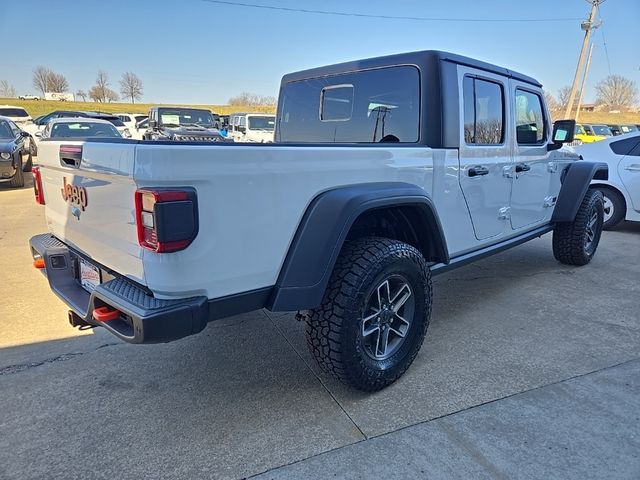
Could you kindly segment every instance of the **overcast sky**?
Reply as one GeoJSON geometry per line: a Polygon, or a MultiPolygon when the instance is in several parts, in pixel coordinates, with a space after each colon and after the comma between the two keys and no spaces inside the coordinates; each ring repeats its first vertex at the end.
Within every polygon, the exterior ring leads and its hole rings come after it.
{"type": "MultiPolygon", "coordinates": [[[[0,78],[10,81],[20,94],[35,93],[31,80],[33,69],[38,65],[45,65],[67,76],[72,91],[91,88],[99,69],[107,71],[115,91],[122,72],[133,71],[144,81],[144,101],[152,102],[224,104],[231,97],[243,91],[277,96],[280,77],[287,72],[355,59],[416,50],[438,49],[466,55],[520,71],[539,79],[552,94],[572,81],[583,36],[579,21],[587,16],[589,5],[585,0],[458,0],[439,1],[421,0],[351,0],[228,0],[237,3],[384,16],[453,19],[457,21],[374,18],[296,12],[217,3],[201,0],[162,1],[142,0],[0,0],[0,23],[4,48],[0,48],[0,78]],[[507,21],[462,21],[458,19],[486,19],[507,21]],[[513,21],[517,20],[561,19],[557,21],[513,21]]],[[[602,28],[593,35],[595,46],[585,102],[593,101],[596,95],[592,86],[611,72],[626,76],[640,85],[640,0],[608,0],[601,7],[602,28]]]]}

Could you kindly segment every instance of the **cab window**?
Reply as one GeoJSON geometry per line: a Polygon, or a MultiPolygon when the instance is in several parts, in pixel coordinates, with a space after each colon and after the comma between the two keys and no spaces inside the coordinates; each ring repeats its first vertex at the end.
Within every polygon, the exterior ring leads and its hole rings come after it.
{"type": "Polygon", "coordinates": [[[544,143],[546,135],[545,126],[545,118],[543,110],[541,97],[535,93],[520,89],[516,89],[515,101],[516,135],[518,145],[534,145],[544,143]]]}
{"type": "Polygon", "coordinates": [[[504,135],[504,97],[502,84],[483,79],[465,76],[463,80],[464,126],[464,135],[465,143],[479,145],[495,145],[503,143],[504,135]]]}
{"type": "Polygon", "coordinates": [[[281,142],[342,143],[384,143],[389,142],[414,143],[420,140],[420,73],[417,67],[404,65],[330,75],[291,82],[282,87],[277,122],[277,139],[281,142]]]}

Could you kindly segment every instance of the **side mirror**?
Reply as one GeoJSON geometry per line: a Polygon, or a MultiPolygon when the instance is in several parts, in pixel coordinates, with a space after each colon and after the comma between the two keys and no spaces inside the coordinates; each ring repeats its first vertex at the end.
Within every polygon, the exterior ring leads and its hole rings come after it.
{"type": "Polygon", "coordinates": [[[552,143],[548,145],[548,150],[555,150],[561,148],[562,144],[573,142],[574,138],[576,124],[575,120],[559,120],[553,123],[552,139],[552,143]]]}
{"type": "Polygon", "coordinates": [[[157,120],[149,120],[148,124],[151,129],[156,129],[158,127],[158,123],[157,120]]]}
{"type": "Polygon", "coordinates": [[[30,134],[28,132],[24,131],[20,131],[20,136],[24,138],[30,137],[30,134]]]}

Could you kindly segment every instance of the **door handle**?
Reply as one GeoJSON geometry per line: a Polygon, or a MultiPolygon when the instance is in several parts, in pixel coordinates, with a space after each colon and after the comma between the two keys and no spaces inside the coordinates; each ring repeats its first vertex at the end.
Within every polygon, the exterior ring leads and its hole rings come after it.
{"type": "Polygon", "coordinates": [[[525,164],[521,163],[522,164],[516,164],[515,168],[515,172],[518,173],[526,172],[531,170],[531,169],[530,165],[525,164]]]}
{"type": "Polygon", "coordinates": [[[471,177],[487,175],[489,172],[488,168],[487,168],[483,166],[475,166],[468,169],[468,176],[471,177]]]}
{"type": "Polygon", "coordinates": [[[640,164],[631,164],[629,165],[624,167],[625,170],[632,171],[640,171],[640,164]]]}

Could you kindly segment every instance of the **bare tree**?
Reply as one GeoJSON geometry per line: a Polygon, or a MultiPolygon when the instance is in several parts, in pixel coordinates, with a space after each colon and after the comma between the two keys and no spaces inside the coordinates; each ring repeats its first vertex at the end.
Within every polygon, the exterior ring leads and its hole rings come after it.
{"type": "Polygon", "coordinates": [[[53,73],[52,70],[47,67],[39,66],[34,69],[33,73],[33,77],[32,81],[33,87],[41,92],[43,96],[48,91],[49,81],[51,74],[53,73]]]}
{"type": "Polygon", "coordinates": [[[135,100],[141,100],[143,92],[143,87],[142,82],[138,76],[131,72],[125,72],[122,76],[120,82],[120,91],[123,97],[126,98],[131,99],[131,103],[135,103],[135,100]]]}
{"type": "Polygon", "coordinates": [[[35,89],[39,90],[43,95],[47,92],[54,92],[58,93],[65,92],[69,86],[68,82],[65,76],[57,73],[47,67],[39,66],[33,71],[32,83],[35,89]]]}
{"type": "Polygon", "coordinates": [[[92,86],[88,93],[89,97],[94,101],[104,103],[108,101],[116,101],[118,97],[117,93],[110,88],[107,73],[103,71],[99,71],[96,80],[96,84],[92,86]]]}
{"type": "Polygon", "coordinates": [[[111,102],[117,102],[119,99],[118,93],[108,87],[105,92],[106,96],[106,101],[111,102]]]}
{"type": "Polygon", "coordinates": [[[0,97],[13,98],[17,96],[17,94],[15,89],[11,83],[10,83],[6,80],[0,80],[0,97]]]}
{"type": "Polygon", "coordinates": [[[571,91],[571,87],[569,86],[565,86],[560,89],[559,89],[557,97],[558,102],[560,109],[566,109],[568,103],[570,98],[571,91]]]}
{"type": "Polygon", "coordinates": [[[270,106],[276,104],[276,98],[272,96],[265,96],[253,93],[247,92],[242,92],[242,93],[229,99],[228,101],[229,105],[244,106],[270,106]]]}
{"type": "Polygon", "coordinates": [[[559,104],[555,97],[550,92],[546,91],[545,90],[544,94],[547,106],[550,111],[555,111],[559,109],[559,104]]]}
{"type": "Polygon", "coordinates": [[[638,90],[635,82],[620,75],[610,75],[598,83],[595,87],[597,94],[596,103],[605,105],[611,108],[628,108],[634,106],[638,100],[638,90]]]}
{"type": "Polygon", "coordinates": [[[76,97],[82,98],[82,102],[86,102],[87,94],[86,92],[82,90],[78,90],[75,94],[76,97]]]}
{"type": "Polygon", "coordinates": [[[53,72],[52,71],[49,80],[49,90],[47,91],[55,92],[59,93],[68,91],[69,86],[68,81],[64,75],[53,72]]]}

